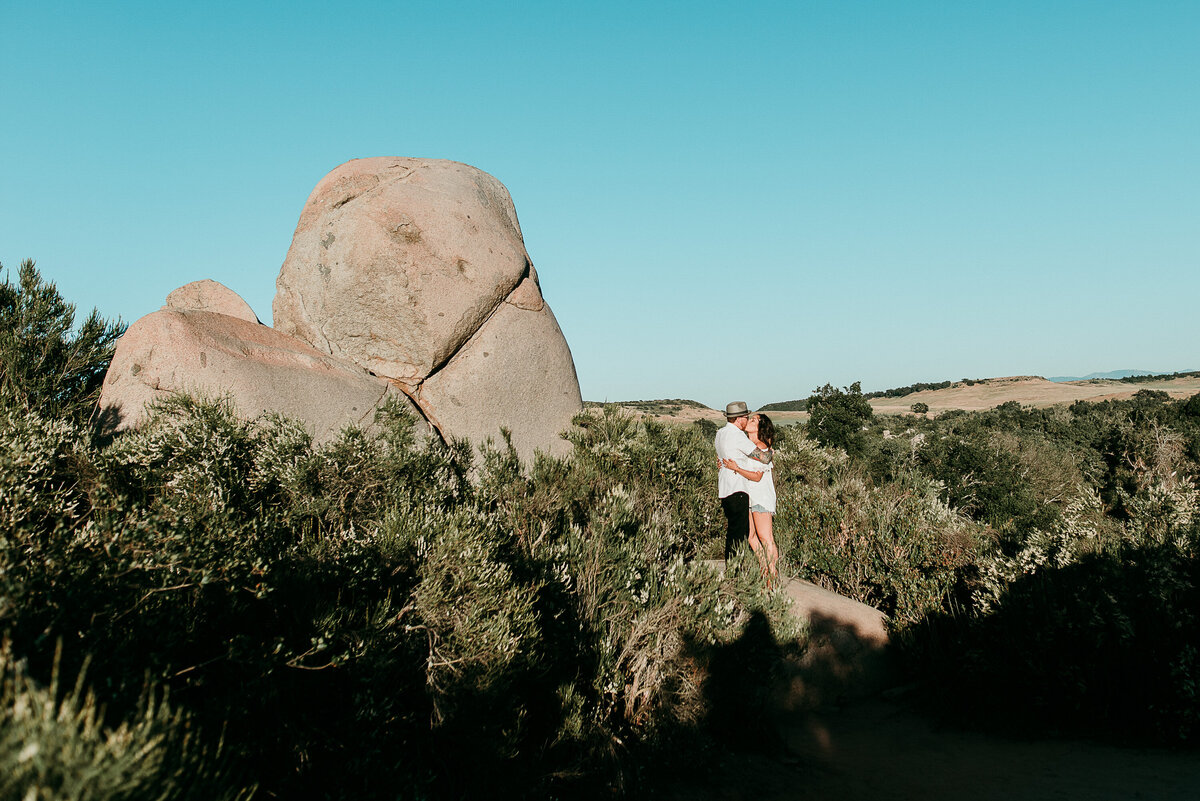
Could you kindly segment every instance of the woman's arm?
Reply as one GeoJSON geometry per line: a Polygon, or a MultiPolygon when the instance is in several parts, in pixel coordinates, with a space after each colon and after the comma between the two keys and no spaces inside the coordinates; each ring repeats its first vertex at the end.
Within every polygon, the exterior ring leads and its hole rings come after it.
{"type": "Polygon", "coordinates": [[[765,446],[761,448],[757,448],[748,455],[748,458],[752,459],[757,462],[763,464],[768,465],[772,464],[773,458],[773,451],[768,447],[765,446]]]}
{"type": "Polygon", "coordinates": [[[761,480],[764,472],[759,472],[747,470],[740,468],[733,459],[726,459],[721,462],[725,467],[754,482],[761,480]]]}

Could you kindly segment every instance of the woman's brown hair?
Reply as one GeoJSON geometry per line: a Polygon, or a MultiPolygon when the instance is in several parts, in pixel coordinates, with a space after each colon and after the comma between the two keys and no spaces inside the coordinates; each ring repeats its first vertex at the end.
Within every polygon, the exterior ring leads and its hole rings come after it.
{"type": "Polygon", "coordinates": [[[769,447],[773,447],[776,434],[776,428],[768,416],[764,414],[760,413],[756,415],[758,419],[758,430],[757,435],[759,440],[766,444],[769,447]]]}

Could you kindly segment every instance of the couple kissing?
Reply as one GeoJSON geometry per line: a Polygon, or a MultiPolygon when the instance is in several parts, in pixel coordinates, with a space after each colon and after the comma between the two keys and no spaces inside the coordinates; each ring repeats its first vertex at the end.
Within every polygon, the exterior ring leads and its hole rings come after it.
{"type": "Polygon", "coordinates": [[[769,590],[779,584],[777,565],[779,556],[773,533],[773,517],[776,507],[776,495],[773,478],[775,427],[765,414],[749,412],[746,402],[736,400],[726,406],[726,425],[718,431],[714,443],[720,466],[718,476],[718,493],[728,525],[725,547],[726,563],[742,542],[748,542],[757,559],[769,590]]]}

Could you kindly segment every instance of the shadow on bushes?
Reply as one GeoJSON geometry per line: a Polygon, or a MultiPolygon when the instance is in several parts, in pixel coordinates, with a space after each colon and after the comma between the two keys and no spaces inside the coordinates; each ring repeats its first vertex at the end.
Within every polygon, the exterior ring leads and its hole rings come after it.
{"type": "Polygon", "coordinates": [[[774,753],[782,752],[783,744],[775,720],[777,709],[776,703],[783,683],[784,653],[772,632],[769,620],[763,612],[755,610],[750,616],[738,637],[729,643],[712,647],[707,659],[707,675],[702,689],[708,708],[704,727],[717,741],[734,750],[774,753]]]}
{"type": "Polygon", "coordinates": [[[1046,569],[1013,582],[990,613],[979,616],[933,613],[900,633],[909,666],[926,684],[929,706],[956,724],[1030,734],[1072,734],[1125,742],[1181,743],[1192,741],[1200,731],[1200,616],[1200,561],[1186,551],[1170,544],[1133,546],[1091,554],[1061,569],[1046,569]]]}
{"type": "Polygon", "coordinates": [[[807,712],[834,707],[850,699],[869,695],[887,688],[894,678],[891,654],[882,643],[864,638],[843,620],[813,612],[809,617],[804,650],[788,649],[775,638],[767,615],[757,610],[750,615],[737,638],[728,643],[694,650],[706,667],[703,693],[707,707],[704,728],[714,739],[735,750],[746,750],[769,756],[783,756],[785,749],[779,728],[782,715],[800,711],[807,712]]]}

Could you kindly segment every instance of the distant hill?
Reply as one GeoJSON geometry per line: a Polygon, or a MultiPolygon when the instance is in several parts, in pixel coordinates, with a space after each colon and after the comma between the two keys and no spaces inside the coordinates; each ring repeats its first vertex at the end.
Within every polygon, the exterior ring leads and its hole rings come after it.
{"type": "MultiPolygon", "coordinates": [[[[952,382],[920,383],[879,392],[863,393],[876,413],[893,414],[909,414],[912,404],[919,402],[927,405],[932,414],[952,410],[978,410],[989,409],[1008,402],[1037,407],[1072,403],[1076,401],[1095,401],[1133,397],[1138,391],[1148,388],[1167,392],[1177,400],[1200,392],[1200,370],[1167,374],[1149,374],[1144,371],[1124,370],[1067,380],[1050,380],[1036,376],[1016,376],[970,379],[952,382]]],[[[771,411],[800,413],[806,401],[800,400],[766,405],[762,408],[771,411]]]]}
{"type": "Polygon", "coordinates": [[[797,400],[769,403],[759,407],[759,411],[807,411],[807,399],[799,399],[797,400]]]}
{"type": "Polygon", "coordinates": [[[1057,376],[1048,378],[1049,381],[1058,383],[1074,381],[1101,379],[1120,380],[1118,379],[1140,376],[1159,375],[1155,371],[1139,370],[1117,370],[1106,372],[1096,372],[1083,376],[1057,376]]]}
{"type": "MultiPolygon", "coordinates": [[[[929,383],[921,382],[906,386],[879,391],[863,393],[863,397],[869,400],[879,398],[897,398],[924,391],[944,389],[952,386],[953,382],[948,381],[929,383]]],[[[769,403],[760,407],[760,411],[807,411],[808,398],[779,402],[769,403]]],[[[968,384],[973,382],[969,379],[964,379],[968,384]]],[[[981,379],[978,381],[985,381],[988,379],[981,379]]]]}
{"type": "Polygon", "coordinates": [[[585,401],[584,405],[588,408],[599,408],[610,404],[652,415],[676,415],[684,410],[711,411],[707,406],[693,400],[685,399],[659,399],[655,400],[610,401],[585,401]]]}
{"type": "MultiPolygon", "coordinates": [[[[1200,393],[1200,371],[1153,375],[1140,371],[1127,370],[1082,377],[1066,382],[1062,379],[1050,380],[1036,376],[1012,376],[914,384],[889,390],[864,394],[877,414],[911,415],[911,406],[918,402],[926,405],[931,415],[954,410],[982,410],[1013,402],[1026,406],[1041,407],[1085,401],[1093,402],[1129,398],[1148,388],[1168,393],[1174,399],[1186,398],[1200,393]]],[[[630,414],[642,418],[648,417],[671,423],[686,424],[721,424],[725,418],[722,412],[690,399],[659,399],[611,402],[630,414]]],[[[807,399],[765,404],[759,410],[770,411],[777,425],[787,425],[806,420],[807,399]]],[[[603,407],[605,402],[585,401],[585,407],[592,409],[603,407]]]]}
{"type": "Polygon", "coordinates": [[[1200,373],[1170,375],[1080,380],[1072,382],[1054,382],[1036,376],[1015,376],[956,382],[949,388],[917,393],[901,398],[880,398],[869,400],[876,413],[908,414],[914,402],[926,403],[931,414],[952,410],[980,410],[994,408],[1005,403],[1015,402],[1023,406],[1043,407],[1080,401],[1099,401],[1129,398],[1148,388],[1166,392],[1174,399],[1186,398],[1200,392],[1200,373]]]}

